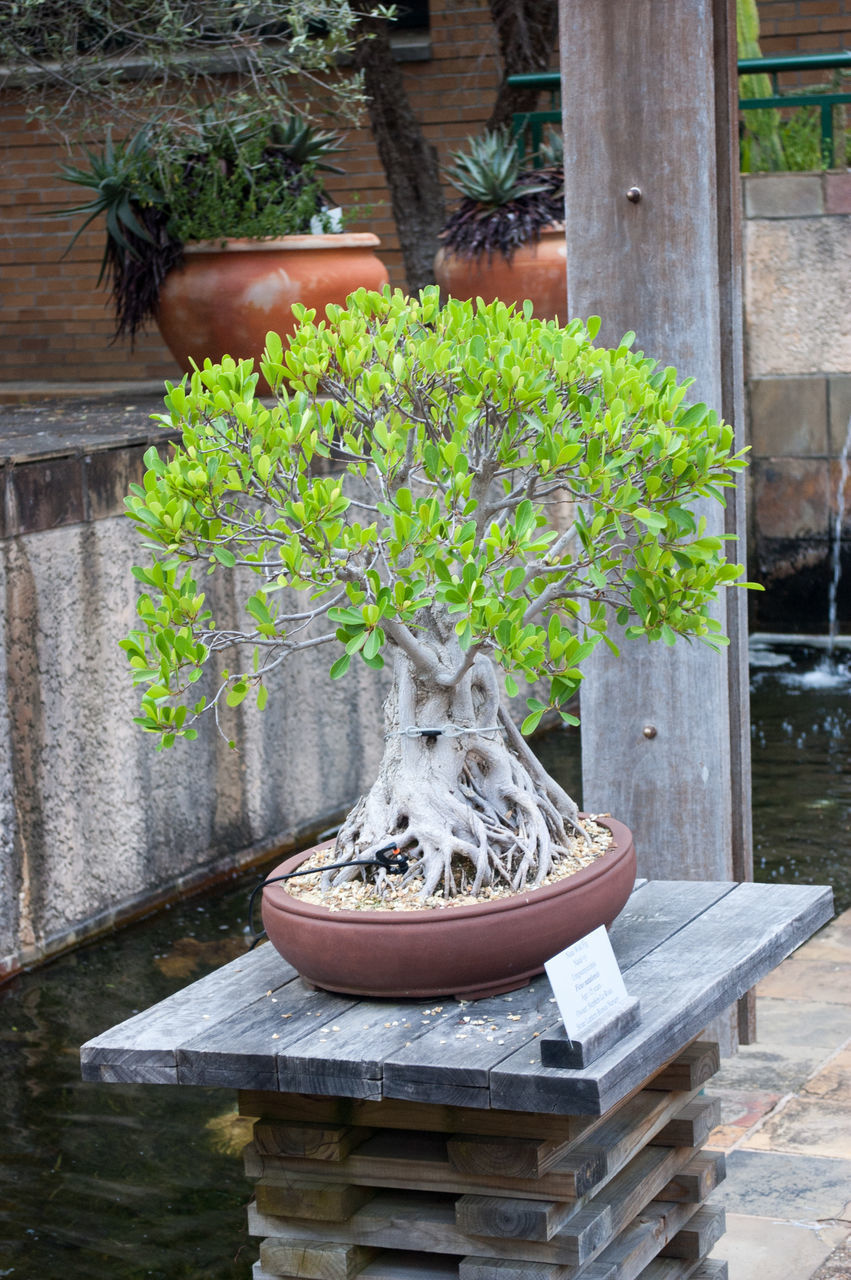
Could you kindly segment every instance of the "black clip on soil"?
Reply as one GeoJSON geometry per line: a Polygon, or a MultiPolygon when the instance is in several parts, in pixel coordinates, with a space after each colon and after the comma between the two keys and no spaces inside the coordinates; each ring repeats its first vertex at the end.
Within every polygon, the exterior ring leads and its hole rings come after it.
{"type": "MultiPolygon", "coordinates": [[[[409,862],[394,841],[375,851],[374,858],[347,861],[326,865],[321,868],[322,872],[353,866],[381,866],[388,875],[402,875],[408,871],[409,862]]],[[[250,949],[253,949],[266,936],[265,931],[255,932],[253,927],[254,907],[257,895],[268,885],[304,875],[317,874],[317,868],[306,870],[302,869],[265,879],[255,886],[250,897],[248,911],[249,930],[254,934],[250,949]]]]}

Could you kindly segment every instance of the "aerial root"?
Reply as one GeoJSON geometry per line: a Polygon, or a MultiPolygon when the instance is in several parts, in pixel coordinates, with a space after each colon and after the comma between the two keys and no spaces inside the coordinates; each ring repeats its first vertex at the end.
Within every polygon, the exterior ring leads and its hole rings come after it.
{"type": "MultiPolygon", "coordinates": [[[[338,833],[335,860],[358,859],[394,839],[410,863],[401,883],[421,882],[420,898],[429,898],[441,888],[445,896],[476,895],[489,885],[504,885],[515,891],[540,886],[568,845],[565,824],[571,818],[561,813],[518,757],[481,739],[461,759],[455,789],[429,781],[429,776],[394,777],[392,790],[380,781],[354,806],[338,833]]],[[[322,888],[345,883],[367,873],[381,893],[388,886],[388,876],[381,870],[352,866],[324,874],[322,888]]]]}

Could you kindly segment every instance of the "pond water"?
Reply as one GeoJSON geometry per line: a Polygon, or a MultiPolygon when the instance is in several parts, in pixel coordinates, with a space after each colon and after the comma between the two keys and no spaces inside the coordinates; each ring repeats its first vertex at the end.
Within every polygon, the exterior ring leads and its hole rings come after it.
{"type": "MultiPolygon", "coordinates": [[[[252,879],[242,878],[208,895],[178,905],[11,982],[0,993],[0,1277],[37,1280],[249,1280],[257,1246],[246,1233],[245,1206],[250,1196],[237,1153],[246,1139],[230,1092],[165,1086],[96,1086],[79,1081],[79,1044],[239,954],[246,947],[245,910],[252,879]]],[[[851,905],[851,775],[847,755],[851,714],[851,653],[844,649],[830,664],[823,653],[792,645],[754,647],[752,693],[755,849],[757,879],[835,884],[838,911],[851,905]]],[[[569,791],[579,793],[579,750],[577,733],[559,732],[538,743],[541,755],[569,791]]]]}

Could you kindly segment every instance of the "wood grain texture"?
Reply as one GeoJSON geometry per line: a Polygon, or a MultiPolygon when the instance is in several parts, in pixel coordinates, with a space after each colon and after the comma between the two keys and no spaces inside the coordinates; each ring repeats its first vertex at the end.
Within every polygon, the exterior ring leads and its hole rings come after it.
{"type": "Polygon", "coordinates": [[[653,1088],[685,1091],[701,1087],[720,1069],[720,1051],[716,1041],[696,1040],[684,1048],[676,1059],[653,1077],[653,1088]]]}
{"type": "Polygon", "coordinates": [[[259,1153],[278,1157],[288,1155],[316,1160],[338,1162],[342,1160],[373,1134],[371,1128],[304,1122],[287,1124],[258,1120],[253,1127],[253,1141],[259,1153]]]}
{"type": "Polygon", "coordinates": [[[648,1206],[623,1230],[615,1241],[583,1271],[581,1280],[639,1280],[646,1266],[655,1259],[666,1243],[676,1237],[677,1233],[686,1226],[699,1207],[694,1205],[654,1202],[648,1206]]]}
{"type": "Polygon", "coordinates": [[[262,998],[219,1020],[199,1035],[179,1045],[177,1052],[178,1083],[210,1086],[227,1085],[266,1090],[278,1088],[278,1056],[280,1051],[304,1036],[306,1023],[312,1028],[334,1022],[336,1018],[353,1006],[356,1000],[317,990],[296,976],[281,992],[270,991],[262,998]]]}
{"type": "Polygon", "coordinates": [[[726,1165],[724,1153],[717,1151],[704,1151],[698,1153],[666,1186],[660,1193],[659,1199],[665,1201],[689,1202],[695,1204],[703,1202],[726,1178],[726,1165]]]}
{"type": "Polygon", "coordinates": [[[527,1135],[544,1137],[556,1133],[566,1142],[597,1122],[594,1118],[534,1114],[509,1110],[493,1112],[474,1109],[385,1098],[379,1101],[345,1097],[335,1098],[242,1089],[239,1094],[239,1107],[241,1115],[299,1122],[303,1119],[325,1124],[344,1123],[360,1126],[444,1133],[478,1133],[498,1136],[527,1135]]]}
{"type": "Polygon", "coordinates": [[[502,1195],[466,1195],[459,1196],[455,1203],[456,1226],[468,1235],[513,1239],[549,1241],[572,1214],[574,1206],[571,1202],[509,1197],[502,1195]]]}
{"type": "MultiPolygon", "coordinates": [[[[646,1076],[654,1063],[674,1057],[709,1021],[770,970],[832,915],[832,891],[822,886],[770,886],[779,892],[767,896],[762,885],[740,884],[627,972],[626,985],[642,993],[642,1026],[591,1067],[575,1072],[542,1067],[529,1051],[521,1051],[496,1066],[491,1073],[491,1105],[497,1108],[504,1103],[539,1111],[559,1109],[602,1113],[646,1076]]],[[[551,1051],[557,1043],[558,1035],[546,1036],[551,1051]]]]}
{"type": "Polygon", "coordinates": [[[103,1078],[98,1070],[103,1064],[109,1067],[110,1078],[130,1080],[159,1083],[177,1083],[177,1046],[263,997],[268,990],[276,990],[295,978],[295,970],[284,961],[270,945],[264,945],[217,970],[148,1009],[119,1024],[84,1044],[80,1051],[83,1079],[96,1081],[103,1078]],[[151,1077],[151,1069],[160,1069],[160,1075],[151,1077]]]}
{"type": "Polygon", "coordinates": [[[725,1229],[725,1212],[722,1205],[702,1206],[690,1220],[688,1226],[681,1231],[660,1251],[663,1256],[691,1260],[701,1260],[705,1258],[723,1234],[725,1229]]]}
{"type": "Polygon", "coordinates": [[[335,1244],[290,1242],[270,1238],[260,1244],[260,1261],[263,1269],[279,1276],[288,1275],[301,1280],[354,1280],[374,1255],[374,1251],[359,1246],[335,1244]]]}
{"type": "MultiPolygon", "coordinates": [[[[479,1001],[422,1033],[404,1050],[388,1053],[384,1066],[383,1088],[385,1096],[436,1101],[457,1101],[458,1105],[494,1106],[492,1087],[489,1100],[482,1092],[492,1081],[492,1070],[509,1059],[513,1043],[520,1043],[516,1054],[536,1060],[539,1052],[535,1038],[544,1038],[557,1019],[555,1000],[546,977],[541,976],[522,991],[479,1001]]],[[[649,883],[632,895],[609,933],[613,949],[629,989],[628,974],[632,968],[676,936],[681,929],[734,890],[732,884],[692,884],[680,881],[674,888],[671,884],[649,883]]],[[[594,1104],[584,1106],[581,1094],[565,1096],[564,1104],[527,1109],[601,1114],[594,1104]]],[[[594,1066],[561,1078],[580,1080],[594,1066]]],[[[620,1043],[630,1043],[642,1032],[640,1027],[620,1043]]],[[[504,1104],[514,1110],[520,1108],[507,1095],[504,1104]]],[[[659,1065],[674,1054],[660,1056],[659,1065]]]]}
{"type": "MultiPolygon", "coordinates": [[[[413,1248],[426,1253],[471,1254],[484,1245],[489,1256],[581,1266],[610,1244],[635,1215],[640,1212],[695,1155],[690,1149],[646,1147],[612,1180],[608,1187],[575,1213],[545,1242],[530,1239],[493,1237],[482,1238],[457,1227],[454,1197],[423,1193],[377,1190],[374,1198],[346,1222],[334,1226],[334,1237],[341,1242],[387,1248],[413,1248]]],[[[295,1221],[264,1214],[255,1205],[248,1211],[251,1234],[284,1237],[291,1243],[298,1241],[317,1242],[326,1237],[322,1226],[303,1220],[295,1221]]]]}
{"type": "MultiPolygon", "coordinates": [[[[425,1256],[408,1252],[390,1251],[380,1251],[358,1274],[358,1280],[458,1280],[458,1266],[456,1260],[436,1255],[425,1256]]],[[[253,1268],[253,1280],[298,1280],[293,1276],[273,1275],[258,1262],[253,1268]]]]}
{"type": "Polygon", "coordinates": [[[378,1131],[347,1158],[329,1167],[326,1162],[289,1156],[264,1155],[251,1143],[244,1154],[246,1175],[284,1181],[291,1177],[320,1177],[323,1173],[361,1185],[416,1190],[438,1190],[461,1194],[485,1195],[499,1193],[529,1199],[544,1197],[569,1202],[585,1197],[610,1179],[679,1112],[692,1100],[693,1094],[645,1090],[619,1107],[587,1137],[565,1143],[565,1153],[556,1165],[536,1178],[508,1177],[492,1173],[461,1173],[453,1167],[447,1153],[453,1140],[445,1134],[399,1130],[378,1131]]]}
{"type": "Polygon", "coordinates": [[[370,1099],[381,1099],[384,1062],[387,1056],[408,1048],[420,1035],[458,1016],[459,1005],[448,997],[445,1001],[394,1003],[387,1001],[364,1001],[308,1034],[280,1053],[278,1067],[281,1087],[292,1092],[339,1095],[370,1099]]]}
{"type": "Polygon", "coordinates": [[[657,1145],[672,1146],[688,1146],[697,1147],[703,1144],[720,1119],[720,1099],[703,1096],[689,1103],[660,1130],[653,1140],[657,1145]]]}
{"type": "Polygon", "coordinates": [[[567,1058],[565,1065],[570,1068],[579,1068],[589,1065],[631,1031],[637,1027],[640,1021],[640,1002],[635,998],[624,1000],[620,1007],[598,1021],[579,1036],[575,1036],[570,1042],[567,1058]]]}
{"type": "Polygon", "coordinates": [[[372,1189],[323,1179],[291,1179],[284,1183],[261,1180],[255,1186],[256,1203],[260,1212],[279,1216],[308,1219],[319,1222],[336,1223],[347,1221],[354,1212],[370,1200],[373,1194],[372,1189]]]}
{"type": "Polygon", "coordinates": [[[522,1179],[538,1179],[548,1169],[553,1167],[571,1145],[570,1139],[556,1138],[491,1137],[485,1135],[451,1136],[447,1142],[447,1158],[453,1170],[463,1174],[522,1179]]]}
{"type": "MultiPolygon", "coordinates": [[[[572,1140],[674,1058],[712,1017],[778,963],[832,914],[830,890],[807,886],[670,883],[648,883],[634,893],[610,935],[627,984],[642,1000],[642,1024],[591,1066],[573,1071],[541,1066],[539,1039],[558,1044],[556,1006],[545,977],[521,991],[466,1005],[446,1001],[438,1014],[424,1001],[392,1006],[399,1018],[380,1002],[344,998],[308,988],[290,973],[272,948],[265,946],[90,1042],[82,1051],[86,1076],[124,1081],[195,1083],[243,1088],[245,1099],[276,1098],[283,1084],[290,1099],[298,1097],[287,1085],[288,1059],[313,1060],[326,1085],[367,1055],[373,1096],[360,1101],[379,1110],[391,1100],[397,1116],[379,1123],[481,1136],[497,1133],[520,1138],[572,1140]],[[358,1020],[365,1039],[343,1050],[343,1019],[358,1020]],[[526,1120],[506,1123],[497,1116],[502,1111],[526,1120]]],[[[370,1125],[356,1098],[310,1096],[299,1118],[313,1122],[370,1125]]],[[[348,1073],[337,1081],[341,1089],[356,1091],[348,1073]]],[[[558,1158],[550,1148],[544,1162],[558,1158]]]]}
{"type": "MultiPolygon", "coordinates": [[[[562,98],[566,172],[566,226],[570,314],[603,316],[602,341],[616,343],[627,329],[635,329],[637,348],[697,379],[691,397],[721,407],[721,287],[729,284],[719,279],[718,203],[730,201],[729,189],[718,191],[715,59],[716,23],[713,0],[606,0],[590,5],[583,0],[560,0],[563,69],[562,98]],[[632,204],[625,196],[630,187],[640,188],[641,201],[632,204]]],[[[591,810],[612,810],[634,830],[641,872],[662,878],[726,879],[732,876],[731,734],[726,652],[718,655],[703,646],[680,644],[673,651],[624,641],[618,658],[599,645],[590,659],[582,692],[584,804],[591,810]],[[657,730],[651,739],[642,732],[649,723],[657,730]]],[[[712,534],[724,532],[723,508],[707,500],[698,504],[712,534]]],[[[726,628],[726,601],[720,600],[715,614],[726,628]]]]}

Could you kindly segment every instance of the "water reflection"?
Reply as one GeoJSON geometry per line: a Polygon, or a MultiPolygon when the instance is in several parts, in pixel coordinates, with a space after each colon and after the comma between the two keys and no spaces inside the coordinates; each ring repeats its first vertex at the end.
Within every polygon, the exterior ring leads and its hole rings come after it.
{"type": "Polygon", "coordinates": [[[0,1275],[29,1280],[143,1280],[248,1280],[256,1250],[247,1237],[244,1206],[249,1196],[238,1156],[223,1147],[220,1119],[233,1108],[231,1092],[158,1086],[93,1086],[80,1081],[79,1044],[177,989],[246,947],[243,925],[246,889],[240,888],[168,911],[0,987],[0,1275]]]}
{"type": "Polygon", "coordinates": [[[851,658],[847,650],[835,650],[832,655],[791,642],[766,649],[757,646],[752,672],[751,689],[755,878],[766,881],[833,884],[837,913],[851,906],[851,761],[848,756],[851,739],[851,658]],[[766,651],[785,661],[769,665],[762,658],[766,651]]]}

